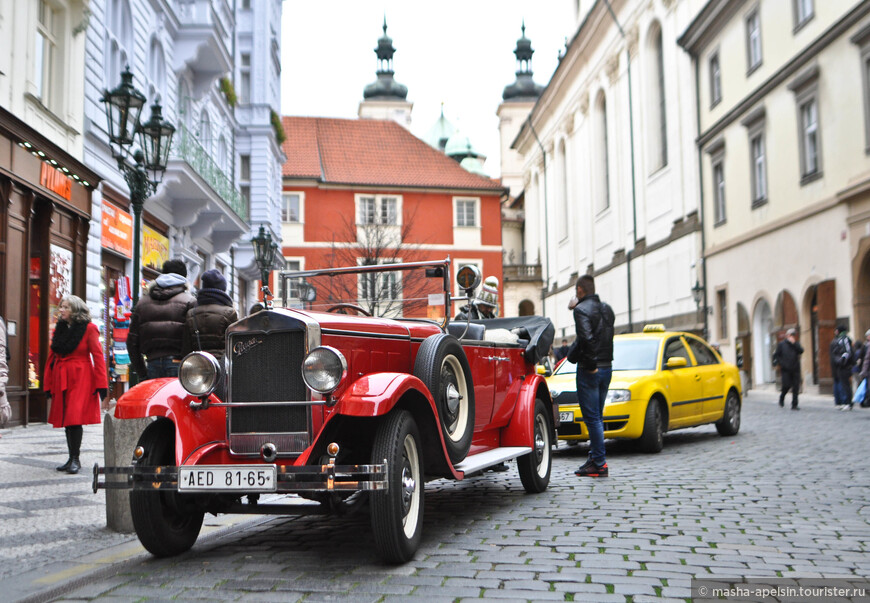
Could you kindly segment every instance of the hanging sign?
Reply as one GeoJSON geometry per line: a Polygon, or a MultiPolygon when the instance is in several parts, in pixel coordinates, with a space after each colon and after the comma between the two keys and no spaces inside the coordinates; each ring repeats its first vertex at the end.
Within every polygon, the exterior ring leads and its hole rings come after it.
{"type": "Polygon", "coordinates": [[[128,258],[132,258],[133,245],[132,241],[133,233],[133,221],[131,215],[122,209],[106,201],[103,201],[102,210],[102,228],[101,241],[102,247],[119,253],[128,258]]]}
{"type": "Polygon", "coordinates": [[[147,266],[159,271],[161,270],[164,262],[169,259],[169,239],[146,225],[143,224],[141,257],[143,266],[147,266]]]}

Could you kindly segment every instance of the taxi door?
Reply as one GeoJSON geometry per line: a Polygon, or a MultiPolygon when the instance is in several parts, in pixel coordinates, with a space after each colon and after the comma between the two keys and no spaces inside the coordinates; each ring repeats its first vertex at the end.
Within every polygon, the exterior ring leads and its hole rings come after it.
{"type": "Polygon", "coordinates": [[[686,339],[696,362],[703,386],[704,401],[701,409],[698,409],[700,413],[695,422],[700,423],[706,422],[722,415],[726,398],[725,383],[725,371],[723,365],[709,346],[699,339],[687,336],[686,339]]]}
{"type": "Polygon", "coordinates": [[[692,424],[695,416],[702,412],[703,398],[703,387],[698,367],[693,364],[693,360],[684,342],[680,336],[671,336],[665,344],[662,361],[662,372],[668,383],[670,411],[669,427],[674,428],[692,424]],[[683,358],[686,362],[685,366],[667,367],[669,358],[683,358]]]}

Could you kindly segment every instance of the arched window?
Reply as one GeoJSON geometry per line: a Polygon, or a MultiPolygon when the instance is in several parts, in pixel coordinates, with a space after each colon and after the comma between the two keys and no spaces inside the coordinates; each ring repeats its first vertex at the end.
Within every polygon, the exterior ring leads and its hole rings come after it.
{"type": "Polygon", "coordinates": [[[227,167],[227,144],[224,136],[222,134],[218,140],[217,155],[216,160],[219,168],[225,173],[228,171],[227,167]]]}
{"type": "Polygon", "coordinates": [[[206,110],[203,109],[200,117],[199,134],[199,143],[208,154],[210,154],[212,145],[212,136],[210,119],[206,110]]]}
{"type": "Polygon", "coordinates": [[[647,47],[647,112],[649,128],[647,128],[649,148],[650,166],[652,172],[656,171],[667,165],[668,157],[665,81],[662,31],[659,23],[655,22],[650,28],[647,47]]]}
{"type": "Polygon", "coordinates": [[[610,207],[609,155],[607,108],[606,98],[603,90],[598,92],[595,103],[592,127],[593,143],[593,187],[596,203],[595,207],[599,212],[610,207]]]}
{"type": "Polygon", "coordinates": [[[165,55],[162,45],[156,37],[151,40],[149,55],[148,71],[149,75],[149,100],[152,104],[159,97],[161,104],[166,104],[165,93],[166,76],[165,55]]]}
{"type": "Polygon", "coordinates": [[[558,143],[556,160],[557,166],[558,189],[557,194],[558,211],[557,216],[557,230],[558,240],[564,240],[568,235],[568,176],[566,150],[566,145],[564,139],[558,143]]]}
{"type": "Polygon", "coordinates": [[[120,81],[120,73],[128,66],[132,56],[133,42],[133,31],[132,18],[128,0],[110,0],[107,7],[105,41],[104,79],[107,89],[113,89],[120,81]]]}
{"type": "Polygon", "coordinates": [[[185,79],[180,77],[178,87],[178,99],[177,103],[179,114],[179,120],[184,127],[189,131],[193,121],[190,86],[185,79]]]}

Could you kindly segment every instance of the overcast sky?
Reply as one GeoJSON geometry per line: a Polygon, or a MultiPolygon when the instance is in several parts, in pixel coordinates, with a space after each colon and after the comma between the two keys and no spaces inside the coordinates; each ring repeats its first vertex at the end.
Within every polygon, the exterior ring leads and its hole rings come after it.
{"type": "Polygon", "coordinates": [[[283,3],[282,42],[282,111],[284,115],[356,118],[364,87],[376,80],[377,59],[374,50],[381,35],[384,16],[396,51],[393,62],[396,81],[408,87],[408,100],[413,103],[411,131],[422,138],[438,118],[443,101],[445,117],[469,137],[474,145],[488,157],[485,168],[490,176],[499,176],[498,121],[495,113],[505,86],[515,81],[516,61],[513,54],[523,21],[535,52],[532,63],[536,83],[546,85],[557,64],[557,54],[574,32],[572,0],[442,0],[438,2],[411,0],[288,0],[283,3]]]}

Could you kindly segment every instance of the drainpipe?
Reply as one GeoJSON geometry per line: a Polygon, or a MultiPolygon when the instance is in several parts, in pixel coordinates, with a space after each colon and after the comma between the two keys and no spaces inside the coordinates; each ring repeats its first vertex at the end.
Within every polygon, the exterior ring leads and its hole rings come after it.
{"type": "Polygon", "coordinates": [[[531,118],[531,113],[527,118],[527,122],[542,153],[543,165],[543,175],[542,179],[543,185],[543,195],[545,218],[544,234],[545,240],[544,250],[546,258],[545,285],[542,289],[541,295],[542,299],[542,312],[546,316],[545,308],[546,294],[550,285],[549,256],[549,251],[548,234],[549,230],[548,215],[547,189],[546,172],[546,152],[532,123],[531,118]]]}
{"type": "MultiPolygon", "coordinates": [[[[632,89],[631,70],[630,50],[626,41],[627,76],[629,109],[629,134],[630,140],[631,174],[632,212],[633,233],[632,237],[633,241],[632,249],[626,253],[627,281],[628,316],[628,324],[629,332],[633,331],[631,261],[637,242],[637,219],[636,196],[635,155],[634,147],[632,89]]],[[[603,0],[623,40],[626,40],[626,36],[608,0],[603,0]]]]}
{"type": "MultiPolygon", "coordinates": [[[[698,171],[699,179],[699,202],[698,213],[701,232],[701,249],[699,255],[699,260],[701,264],[701,270],[703,287],[702,291],[703,307],[703,339],[708,340],[708,308],[706,263],[704,255],[706,246],[705,239],[704,209],[703,166],[702,152],[698,147],[698,163],[699,167],[698,171]]],[[[699,62],[696,57],[694,61],[695,73],[696,111],[696,136],[700,136],[700,105],[699,82],[699,62]]]]}

